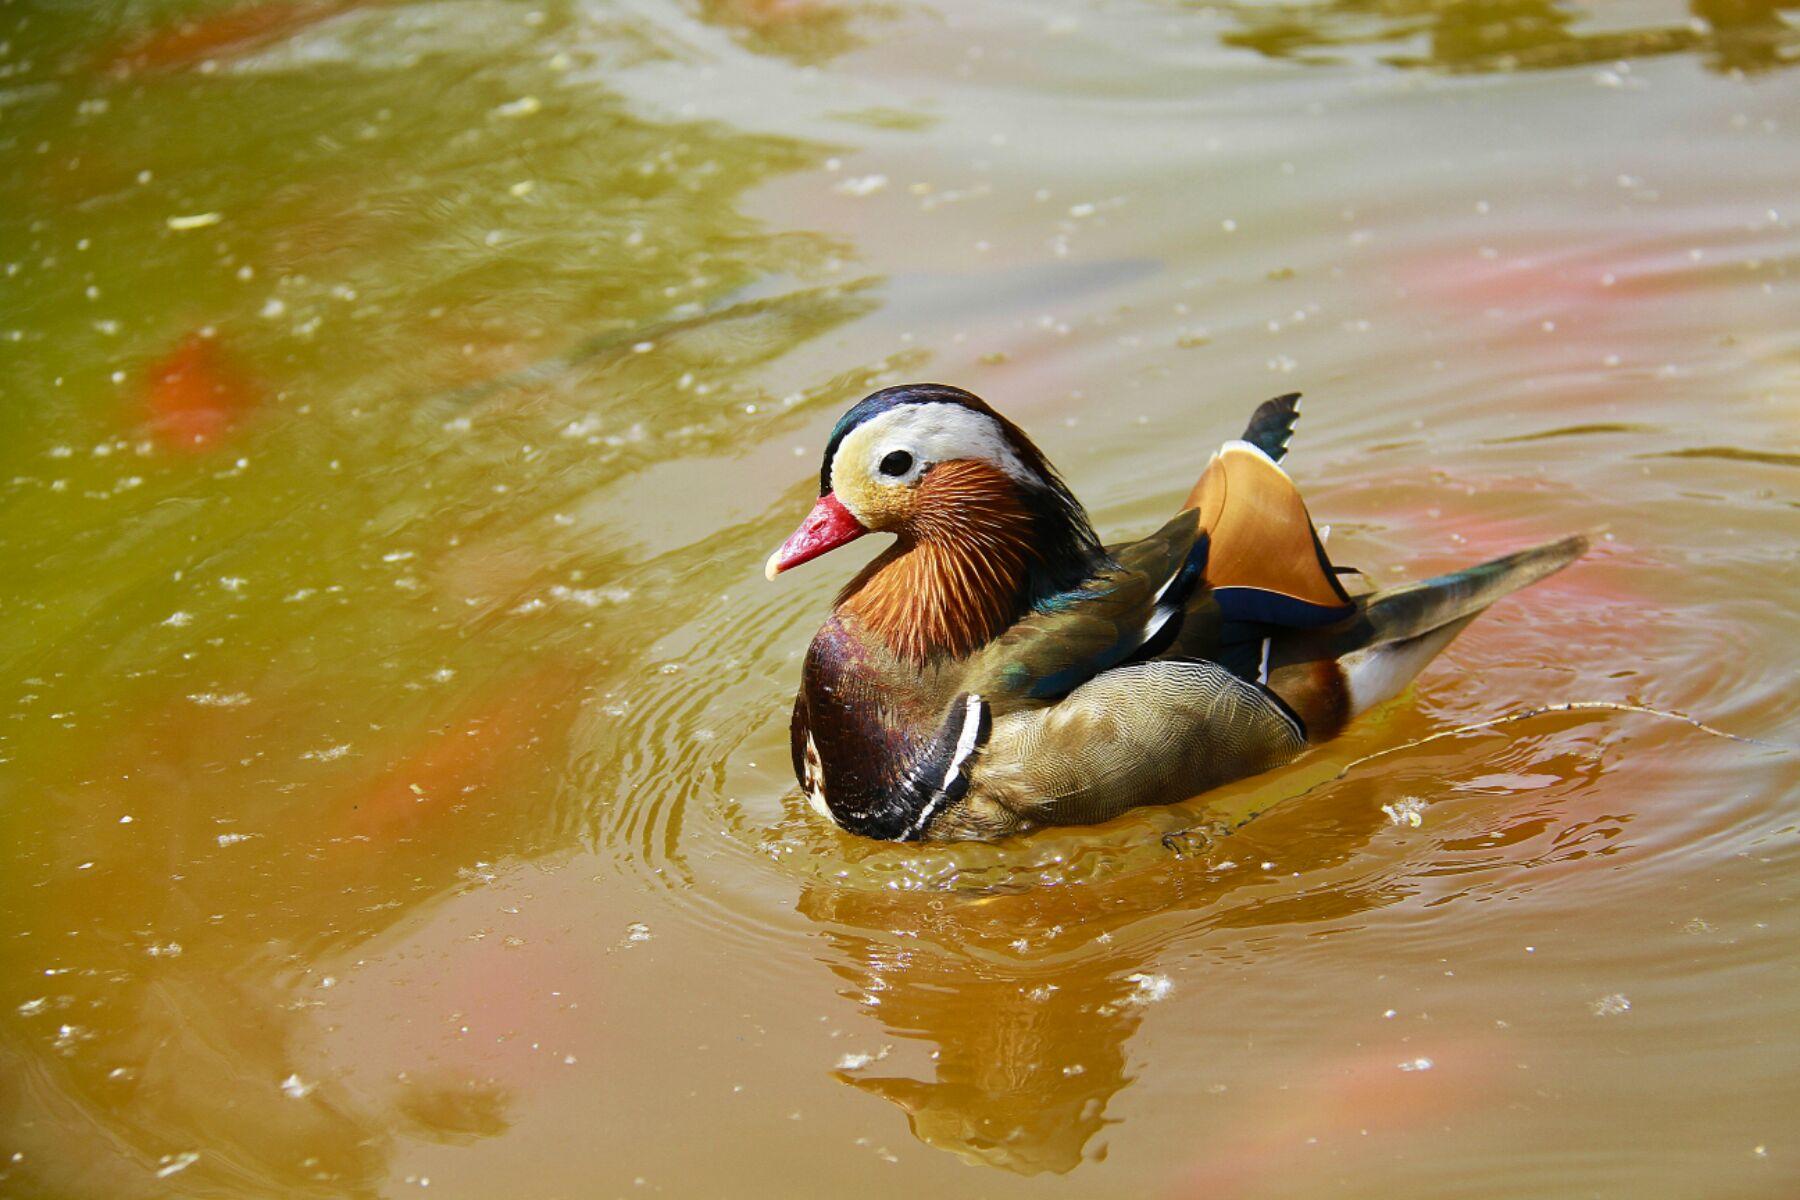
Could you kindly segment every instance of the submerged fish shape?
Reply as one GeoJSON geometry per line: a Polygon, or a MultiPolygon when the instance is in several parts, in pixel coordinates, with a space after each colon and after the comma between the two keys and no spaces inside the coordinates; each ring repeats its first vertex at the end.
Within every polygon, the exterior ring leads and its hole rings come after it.
{"type": "Polygon", "coordinates": [[[986,839],[1046,826],[1101,822],[1135,806],[1173,803],[1281,764],[1339,733],[1351,718],[1395,696],[1459,631],[1497,599],[1563,568],[1587,549],[1584,537],[1568,537],[1437,578],[1353,596],[1343,587],[1295,485],[1280,465],[1299,412],[1297,394],[1261,404],[1242,436],[1217,451],[1176,515],[1140,541],[1103,547],[1077,499],[1026,434],[976,396],[955,387],[924,384],[886,388],[860,401],[836,424],[824,453],[818,503],[767,563],[770,578],[874,530],[897,539],[845,587],[806,655],[790,733],[795,772],[812,807],[851,833],[891,840],[986,839]]]}

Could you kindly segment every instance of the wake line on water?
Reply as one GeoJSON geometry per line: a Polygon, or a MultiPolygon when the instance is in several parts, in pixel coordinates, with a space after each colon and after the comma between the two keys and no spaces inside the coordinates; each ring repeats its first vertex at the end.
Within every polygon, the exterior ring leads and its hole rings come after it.
{"type": "MultiPolygon", "coordinates": [[[[1781,743],[1722,730],[1685,713],[1621,701],[1576,700],[1539,705],[1485,720],[1461,724],[1367,754],[1352,760],[1335,773],[1280,801],[1284,805],[1298,800],[1321,788],[1343,780],[1359,767],[1379,759],[1467,733],[1478,732],[1548,715],[1598,711],[1645,715],[1681,722],[1719,739],[1790,753],[1800,753],[1800,745],[1781,743]]],[[[1197,829],[1182,829],[1163,835],[1161,840],[1164,847],[1182,856],[1182,839],[1197,829]]],[[[1261,810],[1249,818],[1261,815],[1261,810]]]]}
{"type": "Polygon", "coordinates": [[[1334,775],[1307,788],[1303,795],[1327,784],[1341,781],[1357,768],[1374,760],[1463,734],[1491,729],[1543,716],[1579,712],[1599,711],[1646,715],[1684,723],[1712,736],[1731,741],[1791,753],[1800,752],[1800,746],[1776,742],[1722,730],[1685,713],[1627,702],[1598,700],[1575,700],[1540,705],[1486,720],[1461,724],[1367,754],[1349,762],[1334,775]]]}

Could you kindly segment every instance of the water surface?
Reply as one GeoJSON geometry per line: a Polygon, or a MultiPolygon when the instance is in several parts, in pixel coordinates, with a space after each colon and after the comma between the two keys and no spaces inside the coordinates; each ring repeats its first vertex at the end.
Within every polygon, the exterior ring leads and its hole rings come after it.
{"type": "Polygon", "coordinates": [[[106,8],[41,0],[0,12],[0,1194],[30,1197],[517,1196],[1777,1197],[1800,1191],[1800,1009],[1794,616],[1800,418],[1799,15],[1774,2],[977,3],[150,1],[106,8]],[[1309,397],[1290,463],[1341,560],[1397,581],[1579,529],[1601,530],[1590,558],[1478,621],[1408,695],[1297,765],[1185,805],[989,847],[883,847],[822,828],[791,786],[785,726],[800,653],[858,552],[765,584],[760,562],[804,512],[827,429],[865,391],[911,378],[967,385],[1030,428],[1113,538],[1156,525],[1259,399],[1297,389],[1309,397]],[[1460,728],[1571,701],[1689,713],[1742,742],[1654,713],[1585,707],[1460,728]]]}

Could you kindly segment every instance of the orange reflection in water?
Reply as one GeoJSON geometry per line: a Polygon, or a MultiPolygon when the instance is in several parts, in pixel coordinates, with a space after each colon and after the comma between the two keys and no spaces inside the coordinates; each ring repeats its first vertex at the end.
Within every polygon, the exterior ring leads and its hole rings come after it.
{"type": "Polygon", "coordinates": [[[342,816],[342,836],[376,845],[417,834],[463,810],[468,797],[537,762],[548,729],[569,719],[570,711],[564,703],[575,685],[566,672],[546,668],[490,687],[486,694],[464,705],[452,721],[430,730],[416,732],[414,744],[367,782],[349,789],[348,811],[342,816]]]}
{"type": "Polygon", "coordinates": [[[190,332],[165,356],[153,362],[145,371],[141,402],[148,414],[147,427],[154,440],[165,449],[199,453],[214,448],[230,434],[263,399],[262,389],[222,350],[215,337],[190,332]]]}
{"type": "Polygon", "coordinates": [[[149,72],[179,71],[242,55],[353,7],[350,0],[253,0],[214,12],[181,17],[170,23],[141,32],[110,48],[102,55],[100,69],[109,74],[126,76],[149,72]]]}

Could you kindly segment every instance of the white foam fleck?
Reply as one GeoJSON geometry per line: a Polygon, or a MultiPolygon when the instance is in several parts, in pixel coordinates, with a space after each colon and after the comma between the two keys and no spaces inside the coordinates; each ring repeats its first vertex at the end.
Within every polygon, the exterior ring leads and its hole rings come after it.
{"type": "Polygon", "coordinates": [[[1595,1016],[1604,1017],[1620,1015],[1630,1011],[1632,1006],[1630,1000],[1622,993],[1610,993],[1591,1002],[1590,1007],[1595,1016]]]}
{"type": "Polygon", "coordinates": [[[250,704],[251,698],[245,692],[231,693],[202,692],[189,694],[187,698],[190,702],[203,707],[228,708],[241,707],[250,704]]]}
{"type": "Polygon", "coordinates": [[[597,588],[572,588],[562,585],[554,585],[549,590],[550,596],[556,600],[570,602],[586,608],[595,608],[605,604],[623,604],[632,598],[631,590],[619,587],[597,588]]]}
{"type": "Polygon", "coordinates": [[[200,1154],[196,1151],[187,1151],[172,1155],[164,1155],[159,1159],[160,1165],[156,1173],[157,1178],[162,1179],[170,1177],[184,1170],[199,1160],[200,1154]]]}
{"type": "Polygon", "coordinates": [[[292,1073],[281,1082],[280,1087],[283,1093],[291,1099],[303,1099],[315,1089],[317,1083],[303,1081],[297,1073],[292,1073]]]}
{"type": "Polygon", "coordinates": [[[1126,998],[1126,1002],[1136,1004],[1151,1004],[1165,999],[1173,990],[1173,983],[1166,975],[1137,972],[1129,975],[1125,978],[1134,985],[1134,991],[1126,998]]]}
{"type": "Polygon", "coordinates": [[[877,174],[845,179],[834,185],[833,190],[838,193],[856,197],[865,197],[876,193],[886,188],[889,181],[885,175],[877,174]]]}

